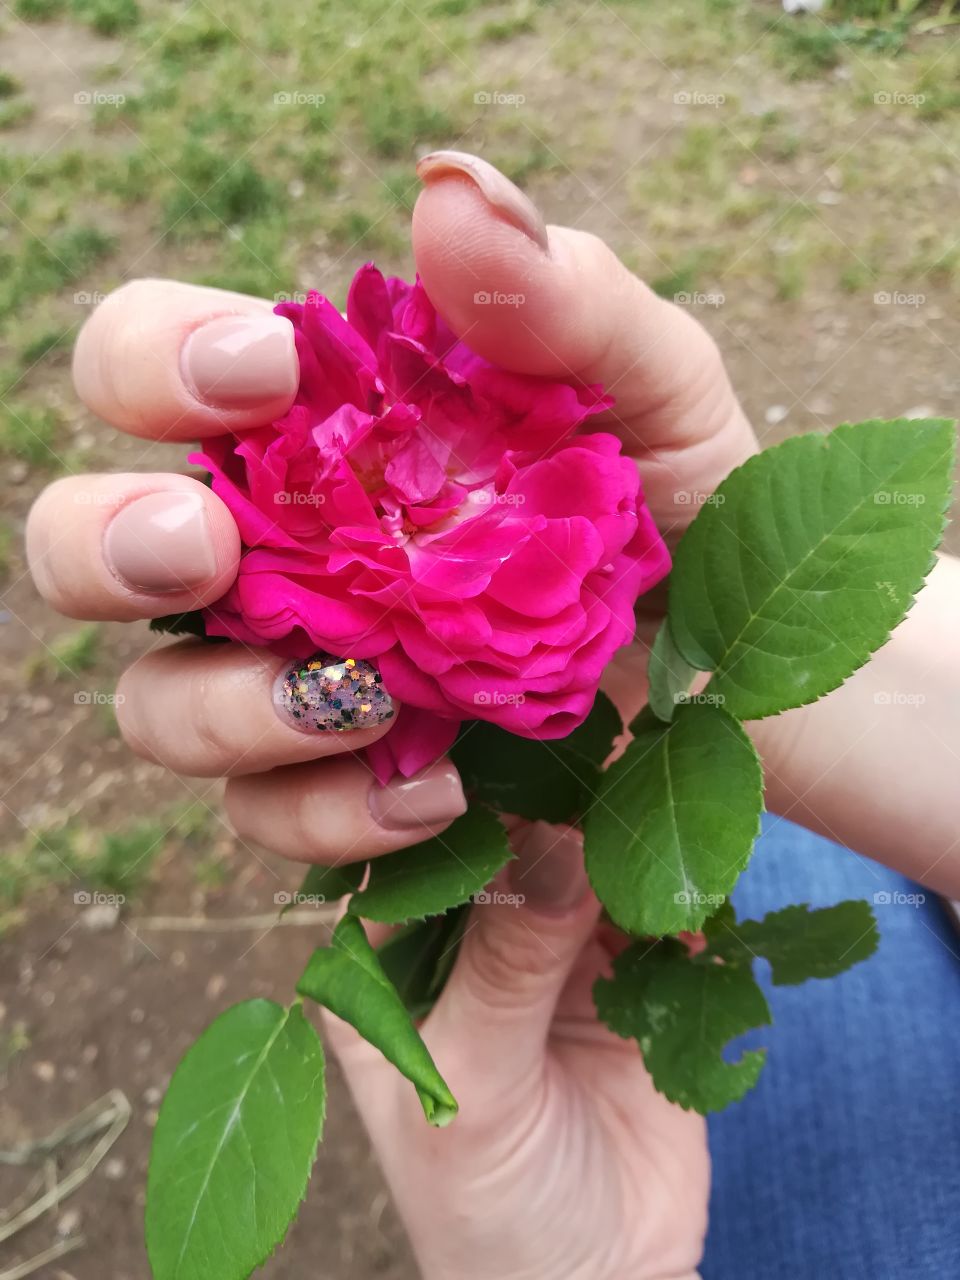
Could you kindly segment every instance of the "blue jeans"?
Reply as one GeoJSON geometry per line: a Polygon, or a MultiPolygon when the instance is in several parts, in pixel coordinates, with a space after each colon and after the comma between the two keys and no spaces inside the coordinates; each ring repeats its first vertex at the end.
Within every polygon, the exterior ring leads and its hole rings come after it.
{"type": "Polygon", "coordinates": [[[890,896],[875,906],[882,938],[877,954],[838,978],[791,987],[772,988],[765,961],[755,966],[771,1007],[775,1025],[743,1037],[736,1048],[767,1046],[770,1054],[756,1090],[709,1121],[714,1177],[710,1228],[702,1274],[708,1280],[952,1280],[960,1275],[960,937],[932,893],[918,906],[909,901],[919,888],[893,872],[779,819],[768,817],[754,857],[735,894],[739,917],[754,917],[797,900],[821,906],[852,897],[890,896]]]}

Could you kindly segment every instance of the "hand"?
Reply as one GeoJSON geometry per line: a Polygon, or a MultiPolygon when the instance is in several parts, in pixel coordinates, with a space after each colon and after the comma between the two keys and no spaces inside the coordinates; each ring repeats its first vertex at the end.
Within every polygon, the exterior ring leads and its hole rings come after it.
{"type": "MultiPolygon", "coordinates": [[[[332,1016],[325,1016],[328,1042],[337,1053],[427,1280],[684,1280],[695,1275],[706,1229],[709,1165],[703,1118],[681,1110],[654,1091],[635,1044],[608,1032],[597,1020],[590,990],[621,941],[615,930],[598,925],[599,905],[586,884],[579,836],[538,822],[517,833],[518,858],[471,917],[451,978],[420,1032],[462,1108],[454,1122],[442,1131],[428,1127],[413,1089],[377,1051],[332,1016]]],[[[382,927],[369,926],[374,943],[383,938],[382,927]]]]}

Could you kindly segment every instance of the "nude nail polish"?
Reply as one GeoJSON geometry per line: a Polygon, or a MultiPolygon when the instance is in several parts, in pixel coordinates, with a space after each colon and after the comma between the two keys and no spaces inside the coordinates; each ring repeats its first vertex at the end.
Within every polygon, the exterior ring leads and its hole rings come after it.
{"type": "Polygon", "coordinates": [[[525,829],[518,842],[516,859],[509,864],[508,875],[512,889],[524,898],[525,904],[534,910],[549,914],[563,913],[577,907],[589,892],[589,884],[584,865],[582,839],[572,829],[559,827],[538,820],[525,829]]]}
{"type": "Polygon", "coordinates": [[[466,811],[467,805],[459,775],[455,767],[447,761],[439,761],[409,778],[398,777],[383,786],[373,785],[368,795],[368,804],[371,814],[378,825],[389,830],[404,830],[437,829],[445,826],[466,811]]]}
{"type": "Polygon", "coordinates": [[[548,251],[548,236],[544,220],[533,202],[509,179],[489,162],[471,154],[452,150],[434,151],[421,159],[416,166],[417,175],[426,184],[451,176],[465,176],[476,185],[489,204],[509,222],[532,240],[544,251],[548,251]]]}
{"type": "Polygon", "coordinates": [[[208,524],[203,496],[197,492],[167,492],[150,494],[132,501],[120,510],[106,528],[103,545],[104,558],[111,571],[128,586],[146,593],[170,593],[191,590],[213,577],[217,568],[216,555],[208,524]]]}
{"type": "Polygon", "coordinates": [[[293,326],[286,317],[264,313],[257,315],[216,317],[191,333],[185,342],[181,355],[181,367],[185,382],[197,399],[212,406],[235,409],[250,408],[296,393],[299,375],[293,326]]]}

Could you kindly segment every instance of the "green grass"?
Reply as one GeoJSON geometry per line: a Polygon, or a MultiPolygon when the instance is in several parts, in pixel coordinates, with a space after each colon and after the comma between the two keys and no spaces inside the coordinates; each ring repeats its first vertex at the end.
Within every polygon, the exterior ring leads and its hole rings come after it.
{"type": "Polygon", "coordinates": [[[46,680],[61,681],[78,678],[94,669],[101,657],[102,629],[101,624],[91,623],[67,631],[55,638],[47,648],[31,656],[27,663],[26,674],[30,681],[46,680]]]}

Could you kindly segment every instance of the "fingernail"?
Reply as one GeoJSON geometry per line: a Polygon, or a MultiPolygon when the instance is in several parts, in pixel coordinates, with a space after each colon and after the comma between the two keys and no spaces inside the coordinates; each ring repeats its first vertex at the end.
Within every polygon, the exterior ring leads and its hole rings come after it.
{"type": "Polygon", "coordinates": [[[384,786],[372,786],[368,795],[368,804],[372,816],[379,825],[389,830],[413,830],[442,828],[466,811],[467,805],[459,775],[455,767],[447,761],[439,761],[410,778],[396,778],[384,786]]]}
{"type": "Polygon", "coordinates": [[[214,406],[226,408],[249,408],[296,393],[299,377],[293,326],[285,317],[265,313],[251,316],[223,316],[210,321],[190,334],[182,350],[181,363],[184,380],[197,399],[214,406]]]}
{"type": "Polygon", "coordinates": [[[373,727],[392,718],[394,713],[392,700],[383,686],[381,674],[369,663],[361,659],[335,657],[319,653],[290,667],[278,677],[274,691],[274,702],[279,714],[294,727],[305,732],[339,732],[373,727]]]}
{"type": "Polygon", "coordinates": [[[548,235],[542,216],[531,200],[509,179],[490,163],[472,154],[451,150],[434,151],[421,159],[416,166],[417,175],[424,183],[459,174],[472,180],[491,206],[544,250],[548,251],[548,235]]]}
{"type": "Polygon", "coordinates": [[[104,535],[104,558],[114,574],[133,589],[150,593],[167,593],[188,590],[210,579],[217,570],[216,554],[210,534],[203,497],[198,493],[159,492],[139,498],[122,508],[109,524],[104,535]]]}
{"type": "Polygon", "coordinates": [[[524,905],[547,914],[561,913],[576,907],[586,896],[589,886],[584,866],[582,841],[574,831],[538,821],[524,831],[517,849],[517,858],[509,864],[508,873],[512,889],[524,898],[524,905]]]}

